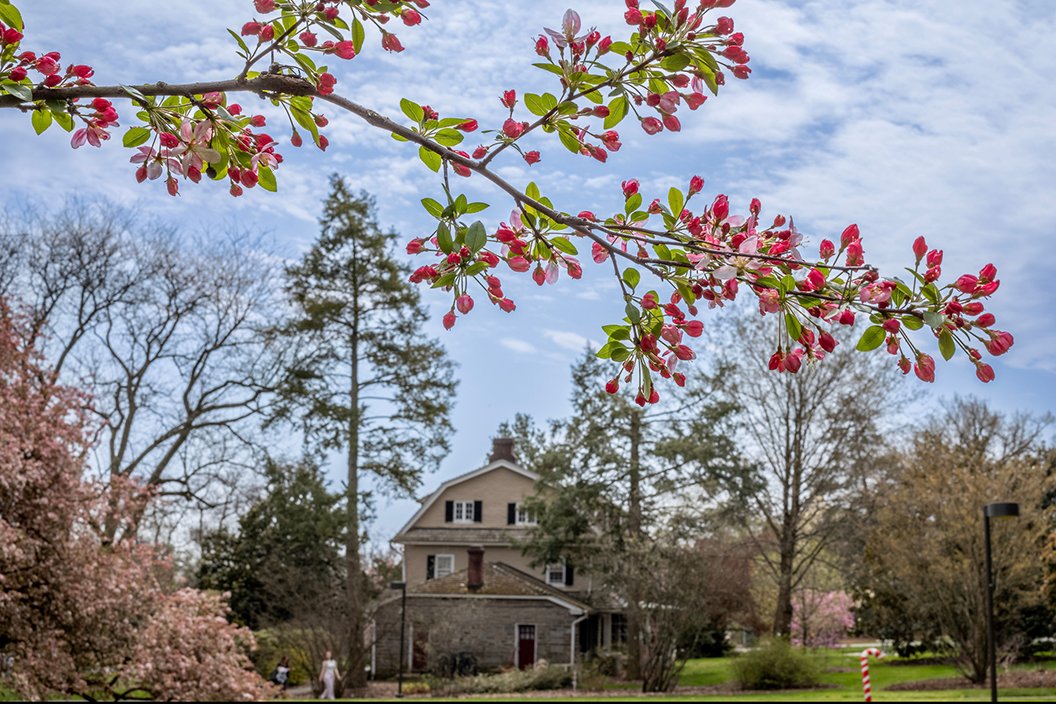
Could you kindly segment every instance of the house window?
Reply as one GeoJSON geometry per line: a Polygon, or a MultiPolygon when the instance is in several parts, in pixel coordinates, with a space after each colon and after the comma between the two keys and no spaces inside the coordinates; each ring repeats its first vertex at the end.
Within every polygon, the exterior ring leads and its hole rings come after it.
{"type": "Polygon", "coordinates": [[[516,511],[516,525],[537,525],[538,522],[536,517],[533,512],[527,510],[524,504],[517,504],[516,511]]]}
{"type": "Polygon", "coordinates": [[[454,564],[454,555],[436,555],[435,562],[435,577],[438,578],[444,577],[451,574],[455,571],[454,564]]]}
{"type": "Polygon", "coordinates": [[[611,645],[616,646],[625,644],[627,641],[627,622],[625,616],[619,613],[613,613],[611,616],[611,645]]]}
{"type": "Polygon", "coordinates": [[[453,521],[459,523],[470,523],[474,522],[474,501],[453,501],[454,508],[453,521]]]}
{"type": "Polygon", "coordinates": [[[565,583],[565,567],[564,563],[552,564],[546,566],[546,583],[552,586],[563,586],[565,583]]]}

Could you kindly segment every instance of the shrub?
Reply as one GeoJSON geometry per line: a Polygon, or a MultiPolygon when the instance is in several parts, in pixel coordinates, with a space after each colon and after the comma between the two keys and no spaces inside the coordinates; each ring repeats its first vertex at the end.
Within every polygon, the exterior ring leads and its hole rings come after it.
{"type": "Polygon", "coordinates": [[[531,691],[561,689],[571,686],[572,678],[571,671],[566,667],[552,666],[541,662],[531,669],[525,670],[511,670],[498,674],[456,678],[452,680],[436,679],[430,681],[430,690],[436,696],[450,696],[462,694],[504,694],[531,691]]]}
{"type": "Polygon", "coordinates": [[[742,689],[753,690],[805,688],[816,686],[819,681],[819,672],[807,655],[793,648],[787,641],[776,639],[765,643],[760,647],[737,658],[733,664],[735,679],[742,689]]]}

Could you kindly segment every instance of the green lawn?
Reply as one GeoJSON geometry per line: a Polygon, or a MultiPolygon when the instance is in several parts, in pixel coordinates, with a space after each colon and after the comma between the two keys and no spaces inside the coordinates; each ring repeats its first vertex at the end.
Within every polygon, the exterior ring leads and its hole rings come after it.
{"type": "MultiPolygon", "coordinates": [[[[890,701],[989,700],[989,691],[984,689],[966,689],[934,691],[884,691],[891,685],[903,682],[955,677],[957,673],[953,665],[921,664],[894,664],[892,657],[882,660],[870,659],[870,669],[874,698],[878,701],[890,701]]],[[[831,689],[775,694],[744,694],[715,696],[716,700],[735,698],[746,701],[780,700],[785,701],[860,701],[862,697],[859,657],[860,649],[824,650],[813,654],[822,672],[822,683],[837,686],[831,689]]],[[[701,659],[688,661],[679,681],[682,686],[711,686],[731,682],[733,678],[732,658],[701,659]]],[[[1001,699],[1036,700],[1051,700],[1056,697],[1056,689],[1001,689],[1001,699]]],[[[1050,669],[1056,668],[1056,661],[1046,661],[1039,666],[1050,669]]],[[[1036,669],[1039,664],[1028,664],[1017,667],[1036,669]]],[[[712,697],[697,697],[706,700],[712,697]]]]}

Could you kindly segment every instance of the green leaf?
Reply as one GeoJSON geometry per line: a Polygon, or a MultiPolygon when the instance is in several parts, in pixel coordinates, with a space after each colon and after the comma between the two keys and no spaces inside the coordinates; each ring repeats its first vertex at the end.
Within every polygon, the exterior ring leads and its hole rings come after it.
{"type": "Polygon", "coordinates": [[[123,145],[127,148],[133,148],[142,145],[150,139],[151,133],[149,129],[141,127],[135,127],[128,130],[123,137],[123,145]]]}
{"type": "Polygon", "coordinates": [[[920,330],[924,325],[923,321],[918,317],[911,315],[905,315],[900,318],[903,325],[911,330],[920,330]]]}
{"type": "Polygon", "coordinates": [[[629,43],[621,41],[615,41],[610,46],[610,51],[613,55],[620,56],[624,55],[633,49],[629,43]]]}
{"type": "Polygon", "coordinates": [[[640,193],[634,193],[631,197],[626,200],[625,207],[625,213],[629,214],[639,208],[643,201],[642,197],[640,193]]]}
{"type": "Polygon", "coordinates": [[[31,86],[19,84],[6,80],[0,84],[0,89],[24,102],[31,102],[33,97],[31,86]]]}
{"type": "Polygon", "coordinates": [[[526,93],[523,97],[524,103],[528,110],[538,116],[544,116],[548,111],[540,95],[530,93],[526,93]]]}
{"type": "Polygon", "coordinates": [[[628,302],[625,307],[625,312],[632,323],[637,325],[641,320],[641,310],[631,302],[628,302]]]}
{"type": "Polygon", "coordinates": [[[938,289],[934,285],[933,283],[929,283],[922,288],[921,292],[929,301],[935,305],[939,305],[941,301],[941,295],[938,289]]]}
{"type": "Polygon", "coordinates": [[[577,255],[578,251],[574,245],[565,237],[553,237],[550,241],[554,248],[566,254],[573,255],[577,255]]]}
{"type": "Polygon", "coordinates": [[[355,51],[357,55],[361,53],[365,40],[365,31],[363,26],[359,19],[354,19],[352,25],[351,38],[355,51]]]}
{"type": "Polygon", "coordinates": [[[802,326],[796,316],[790,313],[786,313],[785,319],[788,336],[794,341],[798,341],[802,333],[802,326]]]}
{"type": "Polygon", "coordinates": [[[875,325],[867,328],[857,344],[856,349],[863,352],[875,350],[883,344],[886,338],[886,332],[881,326],[875,325]]]}
{"type": "Polygon", "coordinates": [[[429,168],[435,172],[439,171],[442,164],[442,159],[440,155],[422,146],[419,149],[419,156],[422,162],[429,168]]]}
{"type": "Polygon", "coordinates": [[[446,223],[442,223],[438,226],[437,235],[438,244],[443,253],[450,253],[453,248],[453,240],[449,229],[446,223]]]}
{"type": "Polygon", "coordinates": [[[421,202],[426,211],[432,216],[438,218],[444,213],[444,206],[434,199],[426,197],[421,200],[421,202]]]}
{"type": "Polygon", "coordinates": [[[562,144],[571,152],[575,154],[578,154],[581,148],[581,144],[577,138],[568,130],[563,129],[559,131],[559,137],[562,144]]]}
{"type": "Polygon", "coordinates": [[[630,357],[631,353],[629,349],[622,347],[614,347],[611,352],[611,358],[613,361],[622,363],[630,357]]]}
{"type": "Polygon", "coordinates": [[[44,132],[52,123],[53,118],[51,111],[44,109],[46,110],[34,110],[32,114],[31,120],[35,131],[38,135],[44,132]]]}
{"type": "Polygon", "coordinates": [[[265,190],[271,192],[277,192],[277,182],[273,171],[268,167],[262,164],[258,168],[259,185],[265,190]]]}
{"type": "Polygon", "coordinates": [[[71,132],[74,127],[74,121],[72,116],[67,113],[53,113],[54,122],[67,132],[71,132]]]}
{"type": "Polygon", "coordinates": [[[0,4],[0,21],[2,21],[7,25],[16,29],[21,32],[24,31],[24,26],[23,21],[18,9],[13,5],[6,1],[0,4]]]}
{"type": "Polygon", "coordinates": [[[464,209],[464,213],[468,214],[472,214],[483,211],[489,207],[489,204],[481,202],[471,202],[473,203],[468,203],[464,209]]]}
{"type": "Polygon", "coordinates": [[[441,129],[434,137],[435,141],[443,146],[452,147],[457,145],[463,141],[464,137],[462,133],[453,129],[441,129]]]}
{"type": "Polygon", "coordinates": [[[559,67],[552,64],[542,63],[532,63],[533,66],[544,70],[552,73],[559,76],[563,76],[564,74],[563,70],[559,67]]]}
{"type": "Polygon", "coordinates": [[[680,72],[690,64],[690,58],[687,53],[681,53],[666,57],[661,63],[661,67],[670,72],[680,72]]]}
{"type": "Polygon", "coordinates": [[[482,249],[485,245],[487,241],[487,233],[484,224],[479,221],[475,221],[469,227],[465,236],[465,244],[472,252],[476,252],[482,249]]]}
{"type": "Polygon", "coordinates": [[[940,313],[929,311],[923,314],[924,323],[934,330],[937,330],[942,327],[946,321],[946,317],[940,313]]]}
{"type": "Polygon", "coordinates": [[[668,201],[672,215],[677,218],[681,213],[683,209],[685,201],[683,195],[679,189],[673,187],[669,190],[668,201]]]}
{"type": "Polygon", "coordinates": [[[955,352],[955,344],[952,335],[948,329],[943,329],[938,338],[938,344],[939,350],[944,359],[948,361],[952,358],[955,352]]]}
{"type": "Polygon", "coordinates": [[[634,267],[628,267],[623,272],[623,280],[633,289],[637,286],[640,281],[641,277],[640,273],[634,267]]]}
{"type": "Polygon", "coordinates": [[[419,105],[408,99],[402,97],[400,104],[402,112],[410,119],[415,122],[421,122],[425,116],[424,111],[419,105]]]}

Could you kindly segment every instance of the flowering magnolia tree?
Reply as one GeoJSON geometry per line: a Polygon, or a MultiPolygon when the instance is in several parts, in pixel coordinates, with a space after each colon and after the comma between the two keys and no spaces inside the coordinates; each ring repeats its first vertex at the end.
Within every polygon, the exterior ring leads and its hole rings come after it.
{"type": "Polygon", "coordinates": [[[307,137],[325,151],[326,108],[344,110],[415,148],[423,164],[439,174],[437,198],[422,198],[424,208],[437,222],[433,231],[410,241],[407,251],[430,258],[411,278],[449,294],[453,305],[442,321],[448,329],[473,309],[476,295],[510,313],[516,305],[503,291],[500,272],[529,273],[538,285],[555,282],[562,271],[574,279],[581,277],[580,249],[616,276],[626,316],[603,327],[608,339],[597,355],[615,363],[608,390],[632,383],[639,404],[657,402],[656,376],[685,383],[677,362],[695,357],[689,338],[701,336],[700,308],[721,306],[743,294],[756,297],[761,314],[773,317],[779,330],[770,369],[795,373],[806,360],[820,360],[838,344],[829,329],[854,323],[859,314],[870,320],[856,346],[864,352],[885,348],[903,371],[933,382],[936,361],[920,347],[920,339],[933,336],[944,359],[965,353],[984,383],[995,377],[982,352],[1000,356],[1013,345],[1012,334],[997,329],[983,302],[1000,286],[992,263],[942,284],[943,251],[916,239],[906,277],[882,276],[866,262],[862,237],[856,224],[808,251],[790,216],[763,217],[760,200],[752,199],[745,214],[735,214],[726,195],[705,197],[700,176],[658,198],[634,178],[623,182],[624,208],[615,214],[597,213],[586,204],[555,205],[533,182],[521,187],[497,175],[500,159],[521,158],[531,166],[543,160],[541,149],[560,148],[603,162],[621,149],[619,128],[641,129],[652,136],[681,130],[681,121],[719,92],[729,76],[747,80],[751,72],[744,36],[721,11],[735,0],[678,0],[646,10],[635,0],[625,0],[626,37],[601,36],[570,9],[557,29],[545,28],[534,44],[535,68],[553,75],[553,91],[519,95],[514,87],[500,93],[509,117],[486,130],[471,116],[447,116],[405,97],[400,119],[387,118],[337,92],[339,69],[360,55],[379,34],[382,51],[404,51],[394,27],[412,29],[422,23],[428,0],[253,0],[253,14],[231,33],[234,51],[245,61],[239,73],[228,80],[187,84],[95,85],[93,68],[85,63],[63,63],[59,53],[24,46],[23,20],[11,0],[0,0],[0,106],[25,111],[39,134],[54,125],[72,134],[72,147],[99,146],[125,121],[121,136],[138,182],[161,181],[174,197],[183,184],[213,181],[225,185],[234,197],[255,186],[275,192],[285,144],[267,132],[265,118],[236,100],[240,94],[281,106],[288,118],[288,145],[300,148],[307,137]],[[491,226],[473,216],[489,206],[458,193],[457,177],[488,179],[514,205],[508,220],[491,226]],[[475,131],[481,138],[472,152],[458,148],[475,131]],[[115,98],[129,105],[120,117],[115,98]]]}
{"type": "Polygon", "coordinates": [[[246,652],[253,644],[251,632],[228,623],[222,599],[192,590],[167,592],[158,577],[172,570],[155,548],[127,537],[113,544],[105,538],[104,518],[113,512],[138,513],[149,498],[135,486],[115,480],[105,487],[82,480],[89,428],[84,419],[85,398],[76,391],[55,384],[53,371],[41,366],[39,353],[26,341],[33,337],[26,324],[0,299],[0,658],[14,657],[7,681],[19,694],[36,699],[58,692],[84,697],[219,700],[258,700],[271,694],[270,686],[254,673],[246,652]]]}
{"type": "Polygon", "coordinates": [[[793,599],[793,617],[791,625],[791,639],[793,643],[806,647],[836,647],[855,625],[853,610],[854,604],[850,595],[842,591],[824,591],[806,588],[801,590],[793,599]]]}

